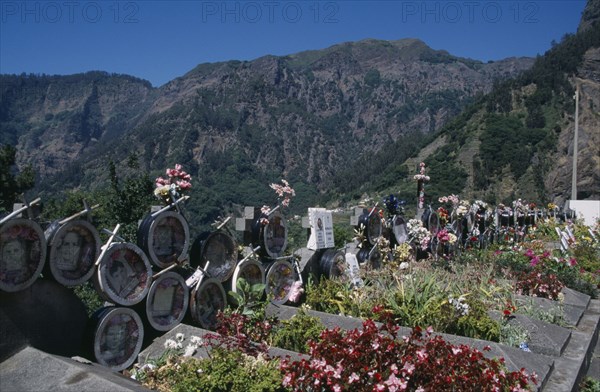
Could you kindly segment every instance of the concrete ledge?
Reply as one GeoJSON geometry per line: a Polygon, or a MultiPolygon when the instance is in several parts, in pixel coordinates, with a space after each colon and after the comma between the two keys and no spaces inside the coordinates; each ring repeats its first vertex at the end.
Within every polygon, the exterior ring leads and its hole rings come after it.
{"type": "MultiPolygon", "coordinates": [[[[525,329],[529,334],[528,347],[534,353],[556,357],[560,356],[570,340],[571,330],[549,323],[532,318],[519,314],[513,314],[508,321],[509,325],[518,326],[525,329]]],[[[495,311],[488,312],[489,316],[498,321],[502,321],[503,315],[495,311]]]]}
{"type": "MultiPolygon", "coordinates": [[[[193,335],[202,338],[207,334],[217,334],[215,332],[184,324],[181,324],[176,327],[162,336],[154,340],[155,341],[138,355],[138,363],[142,364],[154,361],[160,358],[166,352],[164,345],[166,340],[169,339],[175,340],[175,338],[178,333],[182,333],[185,339],[183,343],[184,348],[188,344],[189,340],[193,335]]],[[[269,356],[284,358],[288,356],[295,360],[308,357],[295,352],[274,347],[273,347],[268,350],[269,356]]],[[[201,359],[210,357],[207,349],[202,347],[192,356],[195,358],[201,359]]]]}
{"type": "Polygon", "coordinates": [[[574,391],[578,390],[578,386],[589,368],[594,349],[597,343],[600,326],[600,300],[591,300],[576,329],[572,332],[571,339],[562,356],[556,359],[556,367],[551,376],[544,391],[553,392],[574,391]]]}
{"type": "Polygon", "coordinates": [[[65,357],[48,354],[32,347],[27,347],[0,364],[0,392],[38,392],[58,391],[71,392],[94,391],[129,392],[146,392],[150,390],[133,380],[125,377],[103,366],[90,362],[84,363],[65,357]]]}

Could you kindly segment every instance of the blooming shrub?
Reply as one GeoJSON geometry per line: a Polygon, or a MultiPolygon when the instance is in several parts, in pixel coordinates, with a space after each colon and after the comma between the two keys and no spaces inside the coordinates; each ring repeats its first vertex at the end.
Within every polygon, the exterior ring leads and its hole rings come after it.
{"type": "Polygon", "coordinates": [[[268,344],[275,320],[263,319],[259,316],[253,317],[234,312],[219,312],[217,316],[218,325],[216,334],[209,333],[204,336],[207,344],[214,348],[222,348],[230,350],[239,350],[246,354],[255,356],[261,353],[266,353],[268,349],[268,344]]]}
{"type": "Polygon", "coordinates": [[[546,298],[554,300],[558,300],[559,294],[565,285],[559,280],[555,274],[546,274],[536,270],[528,273],[522,274],[519,276],[516,285],[516,289],[517,293],[532,296],[546,298]]]}
{"type": "MultiPolygon", "coordinates": [[[[385,321],[379,328],[371,319],[364,322],[362,330],[354,330],[344,333],[338,327],[322,332],[318,342],[311,342],[311,359],[303,359],[299,361],[285,360],[281,362],[281,369],[284,373],[283,385],[295,391],[447,391],[451,390],[468,391],[494,391],[499,390],[522,391],[529,389],[529,382],[536,382],[536,376],[527,374],[524,369],[517,372],[509,372],[505,367],[502,359],[498,360],[485,358],[482,352],[465,345],[451,345],[438,336],[433,336],[430,329],[424,334],[420,328],[414,328],[410,336],[398,337],[398,328],[391,322],[391,318],[383,313],[378,316],[385,321]]],[[[381,313],[376,308],[374,312],[381,313]]]]}

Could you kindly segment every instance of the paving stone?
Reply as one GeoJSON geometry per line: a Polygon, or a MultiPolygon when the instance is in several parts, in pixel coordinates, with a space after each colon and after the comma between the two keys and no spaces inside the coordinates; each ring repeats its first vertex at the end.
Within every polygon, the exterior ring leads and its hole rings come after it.
{"type": "Polygon", "coordinates": [[[570,305],[582,308],[587,308],[590,302],[591,298],[589,295],[584,294],[572,289],[566,287],[561,291],[564,295],[564,304],[570,305]]]}
{"type": "MultiPolygon", "coordinates": [[[[530,339],[527,342],[529,349],[535,353],[556,357],[560,356],[569,341],[571,333],[569,329],[561,327],[557,325],[545,322],[519,314],[513,314],[508,321],[509,325],[519,326],[525,329],[529,334],[530,339]]],[[[498,312],[488,312],[493,319],[500,321],[502,320],[502,314],[498,312]]]]}
{"type": "Polygon", "coordinates": [[[94,391],[128,392],[146,392],[150,390],[133,380],[125,377],[118,373],[112,371],[108,368],[94,363],[82,363],[67,357],[49,354],[32,347],[26,347],[0,364],[0,392],[50,392],[54,391],[69,392],[94,391]]]}
{"type": "Polygon", "coordinates": [[[589,371],[590,364],[600,329],[600,300],[591,300],[587,309],[576,329],[572,333],[569,343],[561,356],[555,360],[555,368],[551,375],[544,392],[551,392],[574,391],[578,389],[578,385],[589,371]]]}
{"type": "Polygon", "coordinates": [[[563,303],[562,305],[559,302],[544,298],[535,297],[519,295],[515,295],[515,301],[517,306],[523,306],[532,303],[540,309],[546,311],[557,311],[561,305],[563,306],[564,320],[568,326],[573,327],[577,326],[586,308],[576,305],[563,303]]]}

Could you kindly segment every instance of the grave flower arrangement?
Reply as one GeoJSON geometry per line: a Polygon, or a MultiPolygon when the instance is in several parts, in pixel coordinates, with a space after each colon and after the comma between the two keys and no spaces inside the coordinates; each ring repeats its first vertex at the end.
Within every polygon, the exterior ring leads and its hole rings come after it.
{"type": "Polygon", "coordinates": [[[512,202],[512,204],[514,213],[517,217],[521,217],[526,216],[529,210],[529,204],[525,202],[521,199],[518,199],[512,202]]]}
{"type": "Polygon", "coordinates": [[[455,210],[458,217],[462,217],[469,213],[471,206],[470,202],[467,200],[461,200],[455,210]]]}
{"type": "Polygon", "coordinates": [[[421,181],[426,182],[430,181],[430,177],[425,174],[425,163],[423,162],[422,161],[419,165],[419,173],[413,176],[413,179],[417,181],[421,181]]]}
{"type": "Polygon", "coordinates": [[[186,173],[183,169],[182,165],[176,164],[174,169],[168,168],[166,170],[167,179],[160,177],[156,178],[155,183],[156,187],[154,191],[155,196],[164,202],[168,205],[180,198],[185,192],[190,190],[192,186],[191,181],[192,178],[190,174],[186,173]]]}
{"type": "Polygon", "coordinates": [[[441,226],[445,226],[449,223],[450,217],[448,210],[447,210],[443,207],[439,207],[436,211],[440,220],[440,224],[441,226]]]}
{"type": "Polygon", "coordinates": [[[451,244],[449,245],[454,244],[457,240],[457,239],[456,235],[450,232],[446,229],[443,229],[437,232],[437,238],[441,244],[445,244],[446,243],[451,244]]]}
{"type": "Polygon", "coordinates": [[[427,250],[429,243],[431,239],[429,231],[425,228],[420,220],[414,219],[410,219],[407,224],[409,240],[416,245],[420,246],[421,250],[427,250]]]}
{"type": "Polygon", "coordinates": [[[459,202],[460,200],[458,196],[453,194],[450,195],[441,197],[437,200],[441,203],[449,203],[453,206],[456,206],[459,202]]]}

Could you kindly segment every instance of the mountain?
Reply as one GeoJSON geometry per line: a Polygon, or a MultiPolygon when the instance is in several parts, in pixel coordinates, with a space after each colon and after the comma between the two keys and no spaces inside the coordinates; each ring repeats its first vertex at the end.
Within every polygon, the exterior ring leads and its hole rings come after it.
{"type": "MultiPolygon", "coordinates": [[[[432,181],[427,186],[428,200],[435,203],[438,197],[454,192],[468,199],[479,198],[493,203],[508,202],[520,198],[539,203],[553,202],[561,205],[571,197],[572,159],[575,122],[575,102],[573,98],[578,85],[580,90],[579,107],[578,174],[577,179],[578,199],[600,199],[600,44],[600,0],[587,2],[577,34],[568,34],[544,55],[537,58],[533,66],[516,78],[497,84],[489,94],[483,97],[446,125],[428,144],[412,157],[392,155],[393,148],[378,152],[371,161],[380,163],[365,174],[361,184],[346,182],[337,185],[338,193],[344,193],[351,189],[358,189],[354,194],[398,192],[407,199],[415,199],[413,182],[409,173],[413,173],[418,162],[425,161],[432,181]]],[[[347,174],[357,170],[358,166],[348,168],[347,174]]],[[[360,162],[360,168],[368,167],[367,162],[360,162]]]]}
{"type": "Polygon", "coordinates": [[[141,171],[158,175],[179,162],[196,179],[192,197],[198,216],[204,221],[214,218],[222,208],[236,205],[265,203],[271,191],[266,184],[284,176],[295,184],[303,207],[318,200],[318,193],[330,188],[340,171],[393,145],[397,146],[395,155],[410,154],[478,97],[491,91],[494,84],[517,75],[532,66],[533,58],[513,58],[487,63],[456,57],[444,51],[433,50],[417,39],[386,41],[368,39],[282,57],[266,56],[254,60],[201,64],[186,74],[158,88],[154,88],[147,82],[130,76],[95,72],[66,76],[30,75],[0,75],[0,144],[12,144],[18,148],[17,163],[20,168],[30,164],[38,174],[38,191],[51,195],[66,189],[76,188],[92,190],[105,187],[108,180],[107,161],[114,161],[120,167],[135,154],[141,171]]]}

